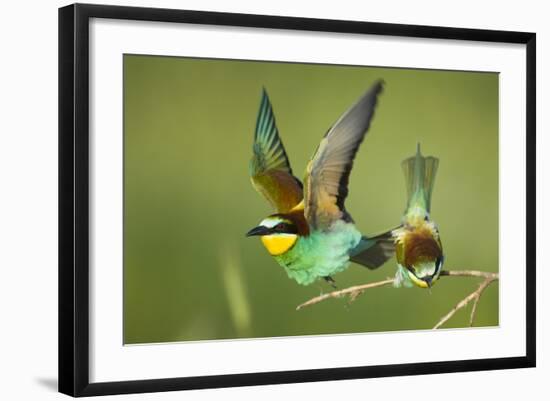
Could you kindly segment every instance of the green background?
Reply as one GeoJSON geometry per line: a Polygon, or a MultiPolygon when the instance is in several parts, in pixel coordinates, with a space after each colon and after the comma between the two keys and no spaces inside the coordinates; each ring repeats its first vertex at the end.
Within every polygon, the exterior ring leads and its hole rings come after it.
{"type": "MultiPolygon", "coordinates": [[[[251,186],[247,171],[262,85],[268,91],[276,116],[277,124],[296,175],[301,178],[304,167],[327,129],[379,77],[386,82],[369,132],[357,156],[350,180],[350,193],[346,205],[360,230],[368,236],[398,225],[405,206],[405,187],[400,162],[415,153],[416,143],[421,141],[423,153],[441,158],[432,201],[432,218],[439,225],[448,269],[498,270],[498,73],[482,73],[200,59],[130,55],[124,55],[124,343],[136,343],[424,329],[430,328],[462,298],[478,287],[479,278],[442,278],[431,291],[418,288],[406,289],[380,288],[367,291],[351,304],[345,299],[333,299],[296,312],[295,306],[331,288],[320,282],[303,288],[287,277],[283,269],[270,257],[257,238],[245,238],[245,233],[273,210],[251,186]]],[[[355,264],[334,277],[339,288],[394,276],[396,265],[393,259],[374,272],[355,264]]],[[[498,283],[487,288],[478,308],[476,326],[498,325],[498,283]]],[[[444,327],[467,327],[470,308],[458,312],[444,327]]]]}

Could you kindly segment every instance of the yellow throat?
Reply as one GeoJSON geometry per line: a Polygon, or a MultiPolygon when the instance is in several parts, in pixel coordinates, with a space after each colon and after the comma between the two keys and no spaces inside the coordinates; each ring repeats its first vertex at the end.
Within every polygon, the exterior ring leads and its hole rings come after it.
{"type": "Polygon", "coordinates": [[[273,234],[261,236],[261,240],[263,244],[268,251],[272,256],[277,256],[282,254],[288,251],[295,243],[298,237],[296,234],[273,234]]]}
{"type": "MultiPolygon", "coordinates": [[[[428,284],[423,280],[417,278],[414,274],[409,271],[407,271],[409,277],[413,283],[419,287],[424,288],[428,288],[428,284]]],[[[435,282],[436,281],[433,281],[431,287],[435,282]]]]}

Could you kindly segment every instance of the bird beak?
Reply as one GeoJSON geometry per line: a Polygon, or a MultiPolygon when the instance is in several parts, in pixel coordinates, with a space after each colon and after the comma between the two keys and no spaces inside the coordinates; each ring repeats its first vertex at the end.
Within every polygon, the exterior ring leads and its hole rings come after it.
{"type": "Polygon", "coordinates": [[[247,238],[248,237],[251,236],[260,236],[269,234],[270,232],[269,228],[262,226],[257,226],[246,233],[247,238]]]}

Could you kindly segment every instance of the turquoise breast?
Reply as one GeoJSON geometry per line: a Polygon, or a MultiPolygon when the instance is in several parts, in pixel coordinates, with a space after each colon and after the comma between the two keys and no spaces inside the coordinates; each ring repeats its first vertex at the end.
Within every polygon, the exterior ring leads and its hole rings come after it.
{"type": "Polygon", "coordinates": [[[361,239],[361,234],[352,223],[348,223],[341,221],[336,221],[328,231],[313,231],[308,237],[300,237],[292,248],[287,252],[274,258],[285,270],[289,277],[302,285],[308,285],[320,278],[332,275],[345,270],[349,265],[349,255],[351,250],[355,248],[361,239]]]}

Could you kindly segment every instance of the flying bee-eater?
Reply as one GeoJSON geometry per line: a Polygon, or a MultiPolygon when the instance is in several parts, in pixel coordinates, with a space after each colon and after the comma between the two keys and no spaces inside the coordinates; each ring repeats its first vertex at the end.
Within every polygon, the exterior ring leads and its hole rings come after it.
{"type": "Polygon", "coordinates": [[[423,157],[418,143],[416,155],[406,159],[401,163],[407,187],[407,206],[402,221],[402,226],[393,231],[395,243],[398,268],[396,275],[395,286],[401,286],[412,287],[413,284],[423,288],[430,288],[439,277],[442,267],[444,258],[439,231],[436,225],[430,218],[431,197],[439,161],[436,157],[423,157]]]}
{"type": "Polygon", "coordinates": [[[326,133],[306,168],[304,185],[293,175],[288,157],[278,132],[272,107],[264,88],[256,124],[252,157],[249,167],[253,187],[266,198],[277,211],[261,221],[259,225],[249,231],[246,236],[259,236],[266,249],[284,269],[290,278],[302,285],[309,285],[321,277],[333,285],[332,275],[347,269],[350,260],[372,269],[379,267],[394,254],[394,245],[391,231],[369,238],[362,235],[355,225],[344,205],[348,192],[348,181],[356,153],[369,127],[376,105],[378,96],[382,90],[382,81],[378,81],[345,112],[326,133]]]}

